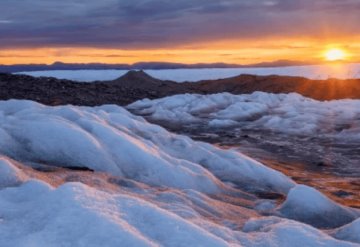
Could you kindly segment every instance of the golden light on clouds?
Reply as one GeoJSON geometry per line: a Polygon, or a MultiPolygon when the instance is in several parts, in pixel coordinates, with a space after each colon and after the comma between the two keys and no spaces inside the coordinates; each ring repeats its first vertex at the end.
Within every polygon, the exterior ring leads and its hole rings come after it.
{"type": "Polygon", "coordinates": [[[265,40],[228,40],[213,42],[202,42],[177,47],[146,49],[112,49],[81,47],[59,47],[37,48],[7,49],[0,50],[0,64],[50,64],[58,61],[66,63],[97,63],[120,64],[131,64],[139,62],[161,62],[184,63],[190,64],[197,63],[211,63],[250,64],[283,60],[287,60],[307,62],[317,62],[345,60],[349,62],[360,62],[360,44],[345,41],[340,43],[332,43],[324,44],[324,42],[308,40],[279,38],[273,38],[265,40]]]}

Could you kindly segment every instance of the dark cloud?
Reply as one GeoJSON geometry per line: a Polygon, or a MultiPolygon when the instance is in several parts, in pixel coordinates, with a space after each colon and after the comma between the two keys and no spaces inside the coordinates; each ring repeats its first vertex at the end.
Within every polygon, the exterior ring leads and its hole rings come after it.
{"type": "Polygon", "coordinates": [[[175,44],[181,44],[207,40],[215,40],[227,38],[263,38],[267,36],[292,36],[297,35],[315,37],[324,37],[334,33],[351,35],[358,32],[360,1],[356,0],[220,0],[91,0],[63,0],[59,1],[37,0],[1,0],[0,25],[0,47],[57,46],[83,46],[129,48],[148,47],[162,47],[175,44]]]}

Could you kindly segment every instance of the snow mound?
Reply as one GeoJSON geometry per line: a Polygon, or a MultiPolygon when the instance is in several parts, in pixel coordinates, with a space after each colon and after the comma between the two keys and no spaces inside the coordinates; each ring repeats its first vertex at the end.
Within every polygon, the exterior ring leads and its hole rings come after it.
{"type": "Polygon", "coordinates": [[[16,186],[20,185],[23,182],[27,179],[26,175],[19,169],[14,165],[7,159],[4,157],[0,156],[0,189],[7,187],[16,186]]]}
{"type": "Polygon", "coordinates": [[[217,246],[227,246],[226,242],[175,215],[165,211],[152,204],[140,199],[125,195],[113,195],[99,191],[78,183],[68,183],[55,190],[42,182],[31,181],[16,189],[8,189],[0,191],[0,206],[2,210],[1,214],[5,215],[4,220],[0,226],[0,246],[76,246],[156,246],[160,244],[166,246],[185,246],[194,245],[217,246]]]}
{"type": "Polygon", "coordinates": [[[0,103],[0,132],[6,138],[6,142],[0,142],[0,152],[16,160],[31,162],[64,167],[85,167],[98,171],[106,172],[152,185],[195,190],[208,193],[218,193],[225,185],[220,181],[231,182],[239,186],[245,186],[252,190],[268,190],[285,193],[294,186],[294,182],[286,176],[234,151],[225,151],[208,144],[194,141],[187,137],[173,134],[158,126],[150,124],[140,117],[136,117],[119,106],[83,107],[66,106],[50,107],[27,101],[10,100],[0,103]]]}
{"type": "Polygon", "coordinates": [[[250,246],[290,246],[294,247],[313,246],[333,247],[344,246],[356,246],[354,244],[338,241],[319,230],[308,225],[293,221],[274,217],[266,217],[264,218],[252,219],[247,222],[243,228],[243,231],[252,234],[253,243],[250,246]]]}
{"type": "Polygon", "coordinates": [[[177,124],[188,125],[199,124],[211,127],[225,128],[230,127],[239,127],[249,129],[266,129],[287,134],[310,135],[329,135],[341,138],[360,140],[360,100],[338,100],[322,102],[307,98],[295,93],[285,94],[275,94],[260,92],[255,93],[242,95],[234,95],[227,93],[208,95],[187,94],[168,97],[154,100],[144,99],[129,105],[127,108],[137,114],[144,115],[153,120],[165,121],[171,124],[177,124]]]}
{"type": "Polygon", "coordinates": [[[343,240],[354,242],[360,244],[360,218],[336,230],[333,236],[338,239],[343,240]]]}
{"type": "MultiPolygon", "coordinates": [[[[237,246],[254,247],[277,246],[281,247],[292,246],[307,246],[311,247],[324,246],[357,246],[350,243],[337,240],[319,230],[304,224],[274,217],[254,219],[245,224],[243,231],[233,230],[227,227],[215,224],[198,214],[189,215],[185,218],[164,208],[153,202],[145,195],[139,196],[131,192],[120,191],[116,193],[105,192],[79,183],[66,183],[56,189],[41,181],[31,180],[18,187],[0,190],[0,247],[20,246],[116,246],[237,246]]],[[[179,201],[169,200],[166,204],[170,206],[179,203],[179,201]]],[[[167,197],[171,196],[171,192],[167,197]]]]}
{"type": "Polygon", "coordinates": [[[316,227],[338,227],[348,223],[354,220],[360,216],[360,212],[353,209],[342,206],[331,200],[315,189],[304,185],[298,185],[289,191],[286,200],[278,210],[282,216],[292,219],[310,224],[316,227]]]}

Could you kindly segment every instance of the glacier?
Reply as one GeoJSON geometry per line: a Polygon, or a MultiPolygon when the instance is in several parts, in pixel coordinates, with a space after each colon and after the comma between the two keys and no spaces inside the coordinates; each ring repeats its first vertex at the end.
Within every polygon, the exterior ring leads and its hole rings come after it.
{"type": "MultiPolygon", "coordinates": [[[[61,106],[51,107],[29,101],[10,100],[0,102],[0,246],[159,246],[346,246],[358,246],[358,228],[359,210],[338,204],[311,187],[296,184],[292,179],[234,150],[225,150],[206,143],[195,141],[188,137],[172,133],[119,106],[107,105],[96,107],[61,106]],[[262,193],[274,193],[280,195],[279,199],[260,198],[262,193]],[[311,219],[320,219],[322,224],[318,225],[311,219]],[[328,216],[340,213],[341,219],[328,216]]],[[[168,117],[169,108],[180,109],[185,118],[176,116],[178,121],[204,121],[198,116],[193,116],[193,112],[209,114],[221,104],[224,111],[233,97],[226,94],[214,101],[195,95],[161,100],[162,110],[156,114],[168,117]]],[[[152,101],[144,100],[128,107],[146,112],[153,116],[156,111],[152,101]]],[[[255,110],[243,107],[245,114],[262,111],[267,104],[263,102],[260,106],[254,103],[255,110]]],[[[295,95],[290,95],[291,102],[303,102],[295,95]]],[[[341,113],[350,120],[355,117],[341,113]]],[[[287,97],[280,96],[279,102],[287,97]]]]}

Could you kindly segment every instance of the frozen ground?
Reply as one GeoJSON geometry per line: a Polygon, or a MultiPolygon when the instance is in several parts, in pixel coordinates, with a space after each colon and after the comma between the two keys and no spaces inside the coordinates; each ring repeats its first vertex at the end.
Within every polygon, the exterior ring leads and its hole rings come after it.
{"type": "Polygon", "coordinates": [[[11,100],[0,102],[0,246],[151,246],[354,246],[358,246],[358,226],[359,210],[337,204],[313,188],[297,184],[290,178],[234,150],[223,150],[209,144],[194,141],[187,137],[173,134],[159,126],[150,124],[141,117],[134,116],[123,108],[115,106],[87,107],[75,107],[71,106],[49,107],[28,101],[11,100]]]}
{"type": "MultiPolygon", "coordinates": [[[[241,74],[268,75],[300,76],[312,79],[320,79],[337,78],[341,79],[360,78],[360,64],[330,64],[328,65],[294,66],[290,67],[262,68],[241,68],[219,69],[180,69],[158,70],[145,70],[145,72],[154,77],[159,79],[176,81],[177,82],[221,79],[240,75],[241,74]]],[[[55,77],[59,79],[67,79],[76,81],[89,82],[101,80],[113,80],[125,74],[128,70],[81,70],[67,71],[58,70],[56,71],[43,71],[27,72],[19,73],[35,76],[55,77]]]]}
{"type": "Polygon", "coordinates": [[[360,140],[360,100],[338,100],[322,102],[307,98],[295,93],[287,94],[274,94],[259,92],[246,95],[233,95],[228,93],[224,93],[211,95],[199,95],[193,94],[177,95],[155,100],[151,100],[145,99],[131,104],[127,108],[137,113],[148,117],[154,120],[170,122],[174,124],[188,125],[206,125],[211,128],[227,128],[240,127],[243,129],[262,129],[285,134],[318,137],[324,136],[338,139],[355,140],[360,140]]]}
{"type": "Polygon", "coordinates": [[[293,177],[296,181],[314,186],[341,202],[356,207],[360,207],[359,181],[360,173],[360,121],[359,100],[342,100],[322,102],[306,98],[296,94],[271,94],[258,92],[248,95],[237,96],[225,93],[213,95],[180,95],[151,101],[143,100],[127,106],[132,112],[145,116],[149,121],[158,123],[178,133],[189,135],[198,140],[202,140],[228,148],[233,148],[249,155],[264,163],[293,177]]]}

